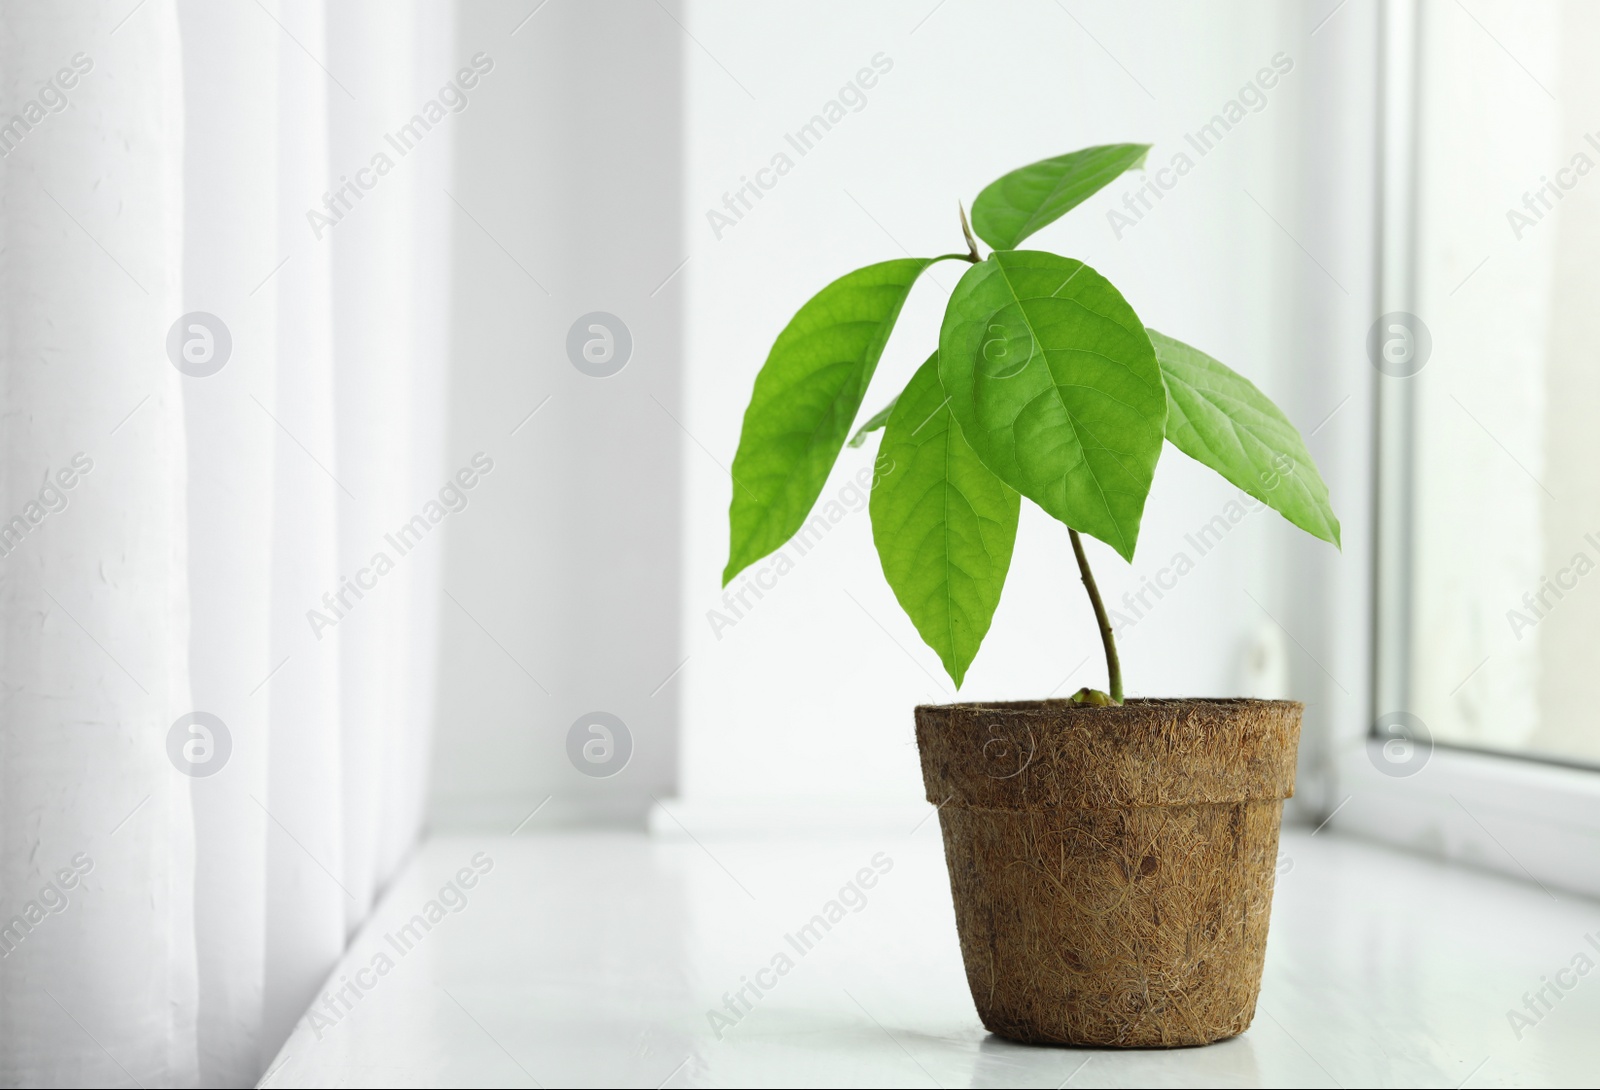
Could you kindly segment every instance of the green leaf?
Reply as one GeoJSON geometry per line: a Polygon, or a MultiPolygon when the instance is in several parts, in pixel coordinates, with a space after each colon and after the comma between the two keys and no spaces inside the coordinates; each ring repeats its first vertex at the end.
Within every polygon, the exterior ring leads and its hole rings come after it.
{"type": "Polygon", "coordinates": [[[873,535],[886,579],[924,641],[938,654],[958,689],[989,628],[1006,578],[1017,531],[1020,503],[1019,494],[992,475],[965,440],[948,407],[934,354],[920,367],[890,413],[878,458],[878,469],[870,501],[873,535]]]}
{"type": "Polygon", "coordinates": [[[915,280],[935,259],[896,259],[858,269],[829,284],[799,310],[778,337],[755,382],[731,472],[735,484],[730,509],[730,555],[723,577],[724,585],[747,566],[778,548],[800,528],[815,502],[837,458],[899,312],[915,280]]]}
{"type": "Polygon", "coordinates": [[[973,203],[972,224],[976,233],[995,250],[1012,250],[1027,237],[1063,215],[1129,169],[1143,166],[1150,144],[1118,144],[1093,147],[1033,163],[1005,175],[988,185],[973,203]]]}
{"type": "Polygon", "coordinates": [[[951,296],[940,333],[939,372],[951,410],[968,442],[995,475],[1068,526],[1097,537],[1131,560],[1143,510],[1163,441],[1168,399],[1150,340],[1134,311],[1111,284],[1082,262],[1038,251],[997,251],[965,274],[951,296]]]}
{"type": "Polygon", "coordinates": [[[1244,492],[1280,512],[1292,524],[1339,547],[1341,526],[1331,507],[1328,492],[1297,430],[1280,410],[1249,381],[1205,353],[1153,330],[1147,330],[1165,379],[1169,405],[1166,436],[1179,450],[1214,470],[1244,492]]]}
{"type": "Polygon", "coordinates": [[[884,427],[898,400],[898,396],[893,399],[863,424],[849,441],[847,445],[852,448],[859,448],[864,444],[868,435],[873,432],[884,427]]]}

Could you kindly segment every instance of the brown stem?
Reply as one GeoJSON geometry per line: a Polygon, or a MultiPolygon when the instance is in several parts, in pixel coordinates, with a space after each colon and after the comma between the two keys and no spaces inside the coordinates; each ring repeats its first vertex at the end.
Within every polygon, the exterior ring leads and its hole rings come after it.
{"type": "Polygon", "coordinates": [[[1119,661],[1114,639],[1114,634],[1094,579],[1078,531],[1069,527],[1069,534],[1084,586],[1090,599],[1100,631],[1108,670],[1109,694],[1113,703],[1119,705],[1123,703],[1123,688],[1119,661]]]}

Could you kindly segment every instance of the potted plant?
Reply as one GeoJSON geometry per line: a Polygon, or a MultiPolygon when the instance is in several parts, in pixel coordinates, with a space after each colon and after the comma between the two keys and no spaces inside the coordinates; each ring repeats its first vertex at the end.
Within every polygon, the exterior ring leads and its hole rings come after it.
{"type": "Polygon", "coordinates": [[[1295,427],[1254,385],[1207,354],[1146,327],[1116,288],[1082,261],[1017,246],[1126,171],[1143,165],[1148,144],[1090,147],[1023,167],[986,186],[961,221],[967,252],[880,262],[841,276],[806,303],[780,334],[756,379],[732,470],[731,547],[723,582],[784,544],[806,521],[844,444],[903,303],[920,273],[939,260],[971,262],[948,301],[936,348],[893,401],[864,424],[851,444],[883,429],[869,505],[874,542],[893,593],[959,688],[989,626],[1008,571],[1023,496],[1064,524],[1103,640],[1109,685],[1061,700],[917,707],[916,730],[928,801],[938,806],[964,961],[977,1013],[992,1032],[1021,1041],[1106,1046],[1198,1045],[1236,1035],[1249,1026],[1259,992],[1283,801],[1292,794],[1302,704],[1285,700],[1125,699],[1113,630],[1079,535],[1093,535],[1131,562],[1156,463],[1167,441],[1306,531],[1337,546],[1340,532],[1325,487],[1295,427]],[[974,231],[993,251],[982,257],[974,231]]]}

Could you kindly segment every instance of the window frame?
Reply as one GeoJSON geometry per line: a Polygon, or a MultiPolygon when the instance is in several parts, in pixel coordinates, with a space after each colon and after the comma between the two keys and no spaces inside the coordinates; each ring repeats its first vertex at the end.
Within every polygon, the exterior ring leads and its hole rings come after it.
{"type": "MultiPolygon", "coordinates": [[[[1366,638],[1372,655],[1365,730],[1349,732],[1337,746],[1336,785],[1326,819],[1329,827],[1506,874],[1539,885],[1553,897],[1562,889],[1600,897],[1600,770],[1541,756],[1498,752],[1430,741],[1420,743],[1427,760],[1413,774],[1397,775],[1384,759],[1377,725],[1381,715],[1410,707],[1409,652],[1412,621],[1410,583],[1415,546],[1411,523],[1414,471],[1415,389],[1409,380],[1376,376],[1373,394],[1371,626],[1366,638]]],[[[1417,119],[1424,12],[1415,0],[1384,0],[1378,11],[1376,52],[1379,82],[1374,122],[1377,170],[1373,315],[1413,310],[1416,296],[1417,119]]]]}

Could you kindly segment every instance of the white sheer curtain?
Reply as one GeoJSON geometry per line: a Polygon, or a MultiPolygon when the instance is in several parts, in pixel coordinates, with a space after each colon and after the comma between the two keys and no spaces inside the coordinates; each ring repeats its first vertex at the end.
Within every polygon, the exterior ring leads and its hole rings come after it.
{"type": "Polygon", "coordinates": [[[434,500],[452,468],[442,453],[450,118],[401,149],[385,138],[426,109],[468,60],[454,55],[448,5],[310,0],[225,4],[176,0],[93,8],[34,1],[0,9],[0,652],[0,1081],[7,1085],[242,1085],[255,1081],[419,832],[431,716],[439,534],[401,554],[386,538],[434,500]],[[168,332],[184,316],[175,345],[191,373],[231,349],[212,375],[182,374],[169,356],[168,332]],[[173,724],[193,711],[221,720],[205,735],[173,724]]]}

